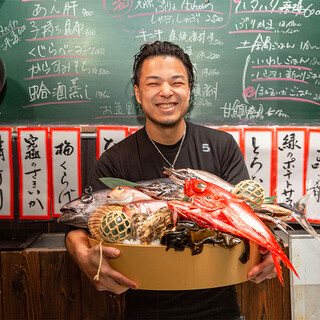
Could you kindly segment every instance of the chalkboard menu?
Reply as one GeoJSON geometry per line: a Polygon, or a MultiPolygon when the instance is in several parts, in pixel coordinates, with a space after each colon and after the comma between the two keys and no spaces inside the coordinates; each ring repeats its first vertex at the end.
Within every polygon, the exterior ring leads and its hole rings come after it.
{"type": "Polygon", "coordinates": [[[132,0],[44,0],[0,0],[0,55],[6,67],[6,83],[0,95],[0,125],[97,125],[102,124],[141,125],[144,121],[143,112],[136,103],[131,82],[133,57],[143,43],[164,40],[176,42],[190,55],[197,71],[197,83],[194,89],[193,101],[187,116],[191,121],[214,125],[320,125],[320,1],[312,0],[132,0]]]}

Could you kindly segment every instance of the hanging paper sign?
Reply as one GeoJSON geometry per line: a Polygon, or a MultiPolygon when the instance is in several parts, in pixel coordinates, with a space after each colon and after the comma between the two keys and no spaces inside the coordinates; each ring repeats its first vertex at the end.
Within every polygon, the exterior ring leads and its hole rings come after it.
{"type": "Polygon", "coordinates": [[[142,126],[137,126],[139,127],[130,127],[129,130],[129,135],[131,135],[136,132],[142,128],[142,126]]]}
{"type": "Polygon", "coordinates": [[[11,128],[0,128],[0,219],[13,219],[13,182],[12,159],[12,151],[11,128]]]}
{"type": "Polygon", "coordinates": [[[320,142],[320,129],[308,129],[308,137],[307,141],[308,145],[307,170],[306,175],[306,193],[310,195],[307,204],[306,216],[309,221],[315,223],[320,223],[320,142]]]}
{"type": "Polygon", "coordinates": [[[227,132],[232,135],[235,140],[239,146],[239,147],[243,153],[244,148],[243,150],[243,132],[242,128],[223,127],[222,127],[220,127],[216,129],[227,132]]]}
{"type": "Polygon", "coordinates": [[[17,128],[18,140],[18,152],[20,175],[20,219],[46,219],[50,218],[50,187],[49,175],[48,140],[48,128],[17,128]]]}
{"type": "Polygon", "coordinates": [[[80,196],[81,196],[81,149],[80,145],[81,141],[80,134],[80,128],[51,128],[50,133],[51,137],[50,142],[50,146],[52,173],[52,217],[58,217],[61,215],[60,208],[66,203],[80,196]]]}
{"type": "Polygon", "coordinates": [[[102,153],[108,149],[128,136],[128,128],[126,127],[115,127],[112,126],[108,127],[97,127],[97,160],[101,155],[102,153]]]}
{"type": "Polygon", "coordinates": [[[266,128],[244,128],[244,152],[245,160],[251,179],[259,183],[263,186],[267,197],[272,195],[273,178],[274,166],[273,154],[274,136],[274,130],[266,128]]]}
{"type": "Polygon", "coordinates": [[[291,206],[293,206],[305,193],[305,155],[306,145],[305,141],[306,137],[304,128],[277,128],[276,131],[276,165],[277,163],[275,181],[275,195],[277,195],[277,202],[283,202],[291,206]]]}

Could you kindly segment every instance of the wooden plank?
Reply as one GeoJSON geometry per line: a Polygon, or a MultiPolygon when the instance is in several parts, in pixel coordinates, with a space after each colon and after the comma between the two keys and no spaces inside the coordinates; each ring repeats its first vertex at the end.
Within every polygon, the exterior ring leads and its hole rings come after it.
{"type": "Polygon", "coordinates": [[[42,313],[41,294],[39,252],[1,252],[2,278],[2,288],[5,293],[3,296],[3,311],[4,319],[43,319],[42,313]]]}
{"type": "Polygon", "coordinates": [[[52,319],[53,314],[55,319],[81,319],[81,307],[80,300],[81,302],[80,281],[80,271],[76,265],[65,251],[47,252],[40,252],[41,274],[42,301],[43,319],[52,319]]]}
{"type": "Polygon", "coordinates": [[[239,302],[241,306],[242,314],[246,320],[254,320],[258,319],[263,320],[272,320],[276,319],[287,320],[291,320],[290,295],[290,278],[289,270],[284,267],[283,269],[283,273],[285,284],[283,288],[278,278],[263,281],[262,283],[258,284],[248,281],[244,283],[236,285],[236,289],[238,294],[239,302]]]}

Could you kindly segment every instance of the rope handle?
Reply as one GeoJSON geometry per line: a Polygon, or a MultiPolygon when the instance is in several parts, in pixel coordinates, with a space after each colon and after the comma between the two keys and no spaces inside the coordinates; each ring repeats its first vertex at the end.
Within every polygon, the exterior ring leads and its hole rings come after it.
{"type": "Polygon", "coordinates": [[[100,241],[99,244],[100,253],[99,264],[98,268],[97,273],[93,279],[93,281],[99,281],[99,279],[102,263],[102,241],[100,241]]]}

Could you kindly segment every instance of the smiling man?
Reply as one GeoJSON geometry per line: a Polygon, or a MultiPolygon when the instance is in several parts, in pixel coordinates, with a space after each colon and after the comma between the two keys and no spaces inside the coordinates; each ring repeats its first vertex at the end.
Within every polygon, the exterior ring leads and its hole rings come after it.
{"type": "MultiPolygon", "coordinates": [[[[170,144],[177,142],[183,135],[185,128],[184,116],[187,112],[189,106],[190,94],[190,85],[188,75],[182,61],[174,57],[168,56],[159,56],[147,59],[143,62],[143,68],[140,73],[139,82],[134,86],[136,98],[141,105],[146,116],[146,128],[148,133],[151,138],[162,137],[164,129],[173,139],[170,144]],[[174,130],[175,135],[169,134],[174,130]]],[[[161,143],[168,141],[157,141],[161,143]]]]}
{"type": "MultiPolygon", "coordinates": [[[[93,169],[89,179],[90,189],[95,190],[106,188],[99,180],[100,177],[115,177],[133,181],[155,179],[164,177],[163,166],[198,169],[210,172],[233,184],[248,178],[248,172],[241,151],[232,136],[228,133],[185,122],[184,117],[188,110],[194,79],[193,67],[189,57],[180,47],[172,43],[159,41],[142,46],[140,51],[135,57],[133,83],[137,102],[141,104],[146,116],[146,126],[103,153],[93,169]]],[[[157,291],[139,290],[138,284],[111,268],[107,259],[116,258],[120,253],[117,249],[103,246],[103,257],[99,281],[93,281],[99,265],[99,246],[90,248],[87,239],[88,231],[77,229],[69,232],[66,237],[67,249],[98,290],[107,290],[117,294],[126,293],[126,306],[125,319],[240,319],[240,311],[234,286],[210,289],[183,291],[157,291]]],[[[267,252],[263,252],[263,261],[252,269],[249,274],[251,281],[258,282],[276,275],[271,255],[267,252]]]]}

